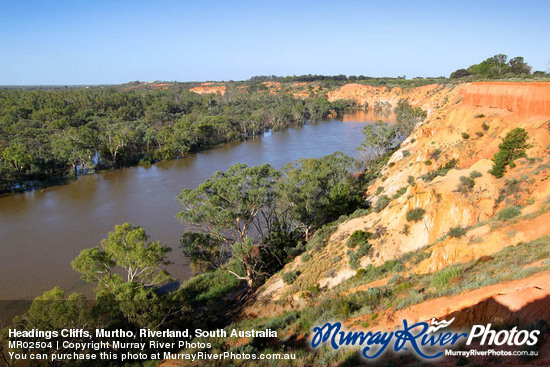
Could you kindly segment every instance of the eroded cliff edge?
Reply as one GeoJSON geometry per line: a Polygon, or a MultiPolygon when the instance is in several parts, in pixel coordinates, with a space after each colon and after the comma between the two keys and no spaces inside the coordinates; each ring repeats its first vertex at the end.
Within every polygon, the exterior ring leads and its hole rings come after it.
{"type": "MultiPolygon", "coordinates": [[[[333,289],[356,275],[357,271],[349,266],[346,243],[350,235],[357,230],[380,232],[376,239],[369,240],[372,247],[367,255],[360,259],[361,269],[369,265],[379,266],[390,260],[399,258],[412,251],[422,252],[423,259],[414,264],[409,271],[416,274],[429,274],[450,266],[490,256],[510,246],[537,240],[550,234],[550,154],[550,83],[523,83],[492,82],[488,83],[471,83],[454,86],[431,85],[412,89],[374,87],[357,84],[349,84],[328,93],[329,100],[351,98],[361,105],[379,108],[395,107],[400,99],[407,99],[411,105],[420,107],[428,112],[428,118],[416,127],[411,135],[392,156],[381,175],[366,193],[366,199],[374,204],[384,194],[390,201],[382,210],[340,223],[324,247],[308,251],[312,258],[305,263],[300,256],[270,279],[257,293],[254,301],[249,303],[242,313],[243,317],[272,316],[286,310],[305,306],[307,289],[313,286],[323,289],[333,289]],[[492,167],[492,158],[506,134],[514,128],[523,128],[529,133],[531,147],[527,151],[527,158],[516,160],[516,167],[509,170],[503,178],[497,179],[488,172],[492,167]],[[471,190],[464,192],[459,191],[461,177],[470,177],[473,171],[481,173],[471,190]],[[520,208],[521,213],[511,220],[501,220],[498,215],[503,209],[511,206],[520,208]],[[297,269],[300,273],[296,282],[290,285],[283,282],[280,274],[297,269]],[[420,221],[407,221],[407,212],[420,207],[426,212],[420,221]],[[458,162],[457,166],[438,176],[438,169],[455,158],[458,162]],[[458,227],[464,229],[466,234],[457,237],[448,235],[450,230],[458,227]],[[509,188],[514,181],[517,187],[509,188]]],[[[374,285],[363,285],[363,289],[388,283],[387,277],[374,285]]],[[[447,313],[459,310],[451,307],[447,313]]]]}

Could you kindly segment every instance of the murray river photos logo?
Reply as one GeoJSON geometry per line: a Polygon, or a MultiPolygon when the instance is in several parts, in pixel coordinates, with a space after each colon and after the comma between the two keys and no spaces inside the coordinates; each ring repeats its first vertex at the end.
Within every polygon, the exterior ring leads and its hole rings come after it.
{"type": "Polygon", "coordinates": [[[327,322],[322,326],[314,328],[311,344],[314,349],[326,343],[336,350],[342,347],[351,346],[361,347],[361,355],[368,359],[374,359],[382,355],[386,350],[391,349],[396,352],[405,351],[410,351],[425,359],[435,359],[440,357],[449,349],[464,342],[467,346],[476,343],[489,346],[520,346],[524,345],[531,346],[535,345],[538,341],[539,330],[519,330],[515,327],[510,330],[492,330],[491,324],[483,325],[474,325],[469,332],[458,332],[443,330],[450,326],[455,319],[438,321],[432,318],[431,323],[425,322],[410,323],[404,319],[402,329],[394,331],[344,331],[340,322],[331,323],[327,322]]]}

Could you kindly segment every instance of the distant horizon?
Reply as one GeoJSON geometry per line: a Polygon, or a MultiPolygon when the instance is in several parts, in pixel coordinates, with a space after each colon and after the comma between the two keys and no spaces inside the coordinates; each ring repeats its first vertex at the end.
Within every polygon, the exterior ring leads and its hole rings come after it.
{"type": "MultiPolygon", "coordinates": [[[[115,86],[133,83],[135,82],[144,83],[220,83],[243,82],[249,82],[252,77],[239,80],[193,80],[186,81],[176,80],[135,80],[118,83],[108,83],[86,84],[15,84],[7,85],[9,84],[1,85],[0,83],[0,88],[9,87],[87,87],[110,86],[115,86]]],[[[391,79],[412,80],[421,76],[411,77],[406,76],[406,78],[385,76],[370,76],[364,75],[369,79],[365,79],[353,81],[346,81],[350,83],[355,83],[363,81],[367,81],[370,79],[391,79]]],[[[439,78],[452,79],[448,76],[439,75],[441,76],[432,76],[420,77],[423,79],[441,79],[439,78]]],[[[494,82],[506,82],[506,80],[500,79],[495,79],[494,82]]],[[[484,82],[488,80],[473,80],[469,82],[484,82]]],[[[354,76],[358,75],[346,75],[346,77],[354,76]]],[[[318,82],[322,80],[315,80],[314,82],[318,82]]],[[[299,75],[289,75],[290,77],[299,75]]],[[[284,78],[285,76],[275,76],[284,78]]],[[[343,74],[333,74],[336,75],[345,75],[343,74]]],[[[547,77],[550,78],[550,73],[547,77]]],[[[460,79],[456,79],[455,80],[460,81],[460,79]]],[[[328,74],[323,76],[329,76],[328,74]]],[[[516,76],[511,78],[517,78],[516,76]]]]}
{"type": "MultiPolygon", "coordinates": [[[[0,87],[59,87],[68,86],[75,87],[98,86],[113,86],[127,84],[135,82],[144,83],[218,83],[241,82],[248,82],[251,78],[259,76],[274,76],[272,75],[255,75],[246,79],[232,80],[234,79],[222,80],[189,80],[185,81],[179,80],[134,80],[117,83],[108,83],[86,84],[63,84],[65,83],[57,84],[0,84],[0,87]]],[[[387,76],[375,76],[365,75],[365,77],[375,79],[404,79],[399,76],[395,77],[387,76]]],[[[449,79],[449,76],[439,75],[441,76],[431,76],[421,77],[424,79],[435,79],[444,78],[449,79]]],[[[285,78],[286,77],[295,77],[301,75],[275,75],[275,77],[285,78]]],[[[421,76],[411,77],[406,76],[405,80],[412,80],[421,76]]],[[[325,76],[346,75],[344,74],[332,74],[330,75],[322,75],[325,76]]],[[[345,76],[347,77],[363,75],[350,74],[345,76]]],[[[304,76],[309,74],[300,74],[304,76]]]]}
{"type": "Polygon", "coordinates": [[[550,2],[539,0],[520,2],[507,0],[465,1],[458,3],[443,3],[432,0],[425,0],[412,3],[404,0],[385,2],[343,0],[338,2],[305,0],[298,2],[283,0],[275,3],[244,0],[233,2],[206,0],[202,2],[163,0],[153,3],[143,0],[113,2],[105,0],[74,2],[59,0],[44,2],[36,0],[24,0],[4,4],[0,19],[0,86],[115,85],[135,80],[178,80],[182,82],[244,80],[254,75],[301,75],[309,73],[323,75],[383,75],[389,77],[406,75],[410,78],[439,75],[447,77],[454,71],[480,62],[501,52],[511,57],[522,56],[534,71],[548,71],[550,54],[543,46],[550,38],[550,27],[546,18],[550,11],[550,2]]]}

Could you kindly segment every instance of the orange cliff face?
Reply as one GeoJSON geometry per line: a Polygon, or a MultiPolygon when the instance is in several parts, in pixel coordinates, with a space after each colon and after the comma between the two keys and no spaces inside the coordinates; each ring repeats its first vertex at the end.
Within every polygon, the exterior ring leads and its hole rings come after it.
{"type": "Polygon", "coordinates": [[[531,82],[518,83],[506,82],[481,82],[473,83],[462,90],[461,94],[463,98],[462,103],[469,106],[505,109],[513,113],[523,117],[533,118],[540,117],[550,117],[550,82],[543,82],[539,83],[531,82]]]}
{"type": "Polygon", "coordinates": [[[198,94],[215,94],[224,95],[226,91],[226,86],[224,85],[212,85],[212,83],[202,83],[201,86],[192,88],[191,87],[190,91],[198,94]]]}
{"type": "Polygon", "coordinates": [[[550,117],[550,82],[524,82],[520,83],[510,82],[478,82],[462,84],[455,88],[446,86],[434,85],[429,85],[416,88],[404,89],[398,88],[374,87],[355,83],[347,84],[336,90],[330,92],[326,95],[330,101],[341,99],[352,99],[361,105],[367,105],[371,108],[375,106],[377,102],[386,102],[395,107],[400,99],[408,99],[412,105],[422,107],[429,111],[434,107],[441,106],[445,98],[452,99],[456,102],[461,101],[461,105],[491,109],[502,109],[513,113],[517,116],[533,118],[540,117],[550,117]]]}

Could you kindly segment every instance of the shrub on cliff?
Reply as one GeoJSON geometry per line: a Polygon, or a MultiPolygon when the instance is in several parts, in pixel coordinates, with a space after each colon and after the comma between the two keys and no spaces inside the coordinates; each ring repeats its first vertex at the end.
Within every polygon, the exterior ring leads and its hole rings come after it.
{"type": "Polygon", "coordinates": [[[482,177],[482,173],[476,170],[475,170],[471,172],[469,176],[471,180],[472,179],[475,179],[479,177],[482,177]]]}
{"type": "Polygon", "coordinates": [[[456,191],[457,191],[463,194],[467,194],[467,193],[471,192],[475,184],[475,181],[471,178],[465,176],[461,176],[459,185],[457,187],[456,191]]]}
{"type": "Polygon", "coordinates": [[[459,69],[452,73],[451,72],[450,78],[453,79],[466,77],[472,75],[472,73],[462,68],[463,69],[459,69]]]}
{"type": "Polygon", "coordinates": [[[521,214],[521,210],[520,208],[513,206],[515,207],[509,207],[505,208],[498,213],[498,219],[501,220],[505,220],[513,218],[521,214]]]}
{"type": "Polygon", "coordinates": [[[427,182],[429,182],[433,181],[436,177],[440,176],[444,176],[452,169],[454,169],[458,167],[458,160],[455,158],[448,160],[444,165],[439,166],[437,169],[419,177],[421,179],[427,182]]]}
{"type": "Polygon", "coordinates": [[[349,250],[348,249],[347,254],[349,260],[349,264],[352,269],[358,269],[360,266],[359,257],[356,252],[352,251],[354,250],[349,250]]]}
{"type": "Polygon", "coordinates": [[[431,285],[438,289],[442,289],[446,287],[449,283],[449,282],[453,277],[460,276],[463,270],[459,267],[448,267],[434,274],[432,278],[431,285]]]}
{"type": "Polygon", "coordinates": [[[375,212],[379,212],[383,210],[389,203],[391,201],[389,197],[387,195],[384,195],[380,196],[374,207],[375,212]]]}
{"type": "Polygon", "coordinates": [[[527,142],[529,138],[527,131],[522,128],[515,128],[507,134],[503,141],[499,146],[500,150],[495,155],[492,160],[494,161],[493,167],[489,172],[498,178],[502,178],[506,170],[506,165],[512,165],[514,160],[526,156],[525,150],[531,147],[527,142]]]}
{"type": "Polygon", "coordinates": [[[367,242],[363,242],[365,243],[362,243],[356,253],[359,258],[361,258],[367,255],[372,246],[367,242]]]}
{"type": "Polygon", "coordinates": [[[448,235],[453,238],[459,238],[465,235],[466,233],[466,229],[459,226],[455,227],[454,227],[449,230],[448,235]]]}
{"type": "Polygon", "coordinates": [[[421,220],[425,213],[425,210],[422,208],[417,207],[407,212],[406,217],[407,221],[409,221],[416,222],[421,220]]]}
{"type": "Polygon", "coordinates": [[[499,191],[499,197],[497,198],[497,202],[501,202],[507,198],[507,197],[512,196],[514,205],[518,205],[521,198],[522,192],[526,190],[522,188],[523,180],[519,180],[515,178],[509,180],[505,180],[505,184],[499,191]]]}
{"type": "Polygon", "coordinates": [[[299,271],[291,271],[283,273],[282,273],[281,277],[282,277],[283,282],[290,285],[291,284],[295,282],[300,273],[299,271]]]}
{"type": "Polygon", "coordinates": [[[368,243],[368,240],[371,238],[372,234],[368,232],[357,230],[350,236],[346,244],[348,247],[353,248],[364,243],[368,243]]]}

